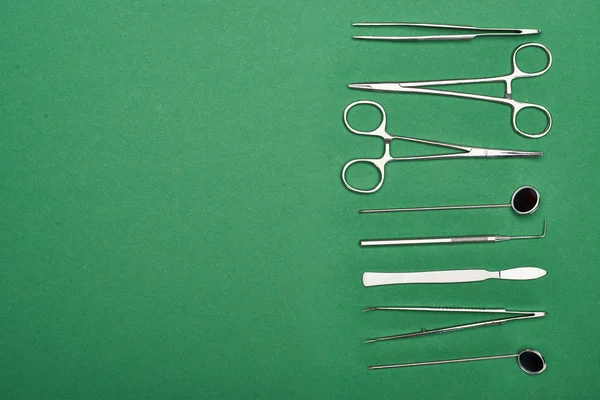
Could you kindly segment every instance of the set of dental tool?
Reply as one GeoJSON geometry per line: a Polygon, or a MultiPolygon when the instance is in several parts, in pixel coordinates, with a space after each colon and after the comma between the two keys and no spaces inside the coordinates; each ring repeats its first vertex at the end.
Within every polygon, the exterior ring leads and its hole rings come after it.
{"type": "MultiPolygon", "coordinates": [[[[379,103],[371,100],[360,100],[351,103],[343,110],[343,122],[349,131],[357,135],[378,137],[383,140],[383,154],[378,158],[358,158],[350,160],[343,166],[341,176],[343,185],[350,191],[361,194],[370,194],[378,191],[382,188],[386,175],[386,167],[390,162],[480,158],[513,158],[518,157],[537,158],[544,155],[541,151],[490,148],[448,143],[420,138],[394,135],[387,131],[387,116],[385,108],[379,103]],[[391,156],[392,141],[410,142],[447,149],[446,153],[397,157],[391,156]],[[349,113],[359,107],[371,107],[379,111],[381,123],[372,130],[358,130],[349,121],[349,113]],[[348,172],[351,167],[362,164],[374,166],[379,175],[379,181],[371,187],[358,187],[350,183],[348,172]]],[[[546,73],[552,65],[552,54],[547,47],[539,43],[526,43],[516,47],[512,54],[512,71],[508,74],[482,78],[410,81],[363,82],[347,84],[350,89],[376,92],[425,94],[469,99],[508,105],[511,109],[511,123],[513,131],[526,138],[538,139],[546,135],[552,128],[552,117],[548,109],[542,105],[513,99],[513,82],[517,79],[538,77],[546,73]],[[503,83],[505,88],[503,96],[493,96],[432,88],[442,86],[455,86],[473,83],[503,83]],[[534,72],[527,72],[518,65],[517,55],[526,48],[541,49],[546,55],[546,65],[534,72]],[[546,127],[536,132],[527,131],[518,125],[518,117],[522,110],[539,110],[546,118],[546,127]]],[[[546,270],[535,267],[520,267],[501,270],[473,269],[400,272],[364,272],[362,279],[363,287],[415,284],[452,284],[493,280],[517,281],[536,280],[546,275],[546,270]]],[[[547,316],[545,311],[511,311],[501,308],[449,308],[429,307],[377,306],[364,309],[365,312],[380,311],[470,313],[481,315],[490,314],[500,315],[499,318],[439,328],[368,339],[364,343],[372,343],[412,338],[435,334],[453,332],[477,327],[492,326],[520,320],[541,318],[547,316]]],[[[539,29],[483,28],[472,26],[398,22],[361,22],[352,25],[356,27],[380,29],[380,27],[411,27],[417,29],[442,29],[448,31],[463,31],[456,34],[405,36],[389,36],[355,35],[356,40],[403,42],[416,41],[446,41],[469,40],[479,37],[503,37],[541,34],[539,29]]],[[[429,211],[509,208],[519,216],[532,215],[540,206],[540,193],[533,186],[520,186],[513,193],[509,202],[482,204],[456,205],[437,205],[433,204],[364,209],[360,210],[359,214],[399,213],[429,211]]],[[[521,239],[540,239],[546,236],[546,221],[544,220],[542,233],[533,235],[481,234],[462,236],[360,240],[360,247],[500,242],[521,239]]],[[[515,358],[521,370],[529,374],[541,374],[546,368],[546,361],[540,352],[529,348],[516,353],[487,356],[369,366],[369,370],[400,368],[510,358],[515,358]]]]}

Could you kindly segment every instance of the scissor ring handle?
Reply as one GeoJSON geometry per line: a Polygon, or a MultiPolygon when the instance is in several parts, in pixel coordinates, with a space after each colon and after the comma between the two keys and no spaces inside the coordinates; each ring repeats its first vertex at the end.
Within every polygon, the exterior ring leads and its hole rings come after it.
{"type": "Polygon", "coordinates": [[[549,49],[545,46],[539,43],[527,43],[517,47],[514,51],[512,56],[513,70],[513,74],[516,77],[534,77],[539,76],[543,74],[549,70],[552,64],[552,55],[549,49]],[[518,65],[517,58],[517,54],[523,49],[529,47],[536,47],[542,49],[546,53],[547,59],[547,63],[546,67],[539,71],[535,72],[526,72],[520,69],[518,65]]]}
{"type": "Polygon", "coordinates": [[[352,103],[347,106],[344,111],[343,116],[344,122],[348,130],[355,134],[363,135],[378,136],[384,137],[385,133],[386,123],[387,117],[384,108],[378,103],[373,101],[365,100],[361,100],[352,103]],[[379,126],[375,129],[371,131],[361,131],[353,128],[348,121],[348,114],[350,110],[354,107],[359,105],[370,105],[378,108],[382,116],[382,120],[379,126]]]}
{"type": "Polygon", "coordinates": [[[552,117],[549,111],[546,107],[540,105],[529,103],[518,102],[513,100],[511,104],[513,108],[513,112],[512,121],[513,129],[518,133],[526,137],[535,139],[540,138],[544,136],[551,130],[553,121],[552,122],[552,117]],[[521,130],[518,126],[517,121],[517,117],[519,113],[523,110],[528,108],[533,108],[541,111],[545,114],[547,119],[547,123],[546,127],[542,132],[534,134],[527,133],[521,130]]]}
{"type": "Polygon", "coordinates": [[[342,180],[346,188],[354,192],[365,194],[373,193],[379,190],[383,184],[385,175],[385,163],[383,159],[355,159],[346,163],[343,168],[342,173],[342,180]],[[358,163],[368,163],[374,165],[377,169],[379,173],[380,179],[379,183],[375,187],[371,189],[366,190],[360,189],[354,187],[349,184],[346,178],[347,171],[349,167],[358,163]]]}

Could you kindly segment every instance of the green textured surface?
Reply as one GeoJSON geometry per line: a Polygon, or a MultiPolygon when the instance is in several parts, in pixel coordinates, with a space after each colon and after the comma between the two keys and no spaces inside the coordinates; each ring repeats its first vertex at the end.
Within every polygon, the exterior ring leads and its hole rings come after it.
{"type": "MultiPolygon", "coordinates": [[[[260,1],[246,2],[143,2],[3,1],[0,6],[0,397],[9,398],[467,398],[585,399],[598,397],[598,246],[597,242],[598,156],[598,59],[596,35],[600,3],[592,1],[552,1],[296,2],[260,1]],[[528,40],[544,42],[554,54],[554,65],[547,75],[515,83],[514,98],[546,105],[554,116],[554,128],[543,140],[524,139],[511,130],[507,106],[433,96],[380,94],[348,90],[345,83],[375,80],[413,80],[488,76],[510,72],[512,49],[528,40]],[[340,115],[347,104],[359,99],[379,100],[386,108],[391,133],[471,145],[545,151],[543,159],[465,160],[398,163],[390,166],[383,190],[368,196],[349,193],[340,182],[341,166],[351,158],[380,155],[381,140],[354,136],[344,128],[340,115]],[[542,28],[541,37],[479,39],[472,42],[402,44],[353,42],[349,36],[373,31],[349,26],[358,21],[396,20],[542,28]],[[549,311],[545,319],[403,341],[366,345],[362,339],[472,320],[471,316],[361,313],[363,307],[377,305],[474,306],[549,311]],[[364,270],[405,271],[483,267],[493,269],[533,264],[550,271],[544,279],[528,282],[489,281],[477,284],[363,288],[359,278],[364,270]],[[543,196],[540,210],[530,217],[518,217],[506,209],[359,217],[359,208],[508,201],[513,190],[524,183],[537,187],[543,196]],[[548,219],[548,236],[545,240],[474,245],[360,249],[358,239],[488,233],[526,234],[539,232],[544,218],[548,219]],[[386,371],[367,371],[366,365],[515,352],[525,347],[537,348],[548,358],[547,372],[535,377],[524,375],[512,360],[386,371]]],[[[395,155],[421,151],[417,146],[394,145],[395,155]]],[[[501,96],[500,85],[472,89],[501,96]]]]}

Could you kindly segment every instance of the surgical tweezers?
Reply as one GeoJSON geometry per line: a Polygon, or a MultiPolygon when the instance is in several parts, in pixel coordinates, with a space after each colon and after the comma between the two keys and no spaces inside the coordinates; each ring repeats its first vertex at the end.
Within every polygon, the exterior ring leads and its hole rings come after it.
{"type": "Polygon", "coordinates": [[[366,340],[365,343],[371,343],[375,342],[421,336],[440,333],[452,332],[465,329],[501,324],[506,322],[543,317],[547,315],[547,312],[525,311],[511,311],[503,309],[489,309],[467,308],[445,308],[423,307],[379,307],[366,308],[363,312],[384,310],[385,311],[414,311],[437,312],[477,313],[509,314],[513,316],[491,320],[472,323],[428,330],[423,329],[422,331],[397,335],[389,336],[366,340]]]}
{"type": "Polygon", "coordinates": [[[542,30],[536,29],[486,28],[480,28],[472,26],[422,23],[392,22],[364,22],[360,23],[354,23],[353,26],[403,26],[448,29],[465,30],[475,31],[480,33],[445,35],[415,36],[353,36],[354,39],[373,40],[400,41],[429,41],[464,40],[471,40],[479,36],[504,36],[531,35],[540,34],[542,30]]]}

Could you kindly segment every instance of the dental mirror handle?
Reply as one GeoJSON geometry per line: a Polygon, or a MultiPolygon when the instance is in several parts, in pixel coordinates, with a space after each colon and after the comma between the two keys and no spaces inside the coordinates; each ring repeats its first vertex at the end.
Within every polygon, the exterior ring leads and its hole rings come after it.
{"type": "Polygon", "coordinates": [[[457,363],[475,361],[491,360],[509,358],[516,358],[519,366],[523,372],[532,375],[540,374],[545,371],[547,365],[543,356],[539,351],[531,349],[526,349],[517,354],[491,356],[446,360],[399,364],[382,365],[374,366],[369,366],[368,369],[371,370],[408,367],[432,365],[457,363]]]}
{"type": "Polygon", "coordinates": [[[536,211],[540,203],[540,194],[533,186],[521,186],[514,191],[509,204],[466,205],[452,206],[415,207],[411,208],[396,208],[374,209],[360,210],[359,213],[382,213],[395,212],[418,211],[453,210],[470,209],[502,208],[506,208],[510,207],[516,213],[520,215],[529,215],[536,211]]]}
{"type": "Polygon", "coordinates": [[[445,206],[425,207],[403,208],[372,209],[360,210],[359,213],[374,213],[397,212],[422,211],[447,210],[476,209],[495,208],[502,208],[511,207],[511,204],[492,204],[488,205],[480,205],[458,206],[445,206]]]}
{"type": "Polygon", "coordinates": [[[419,362],[415,363],[393,364],[385,365],[369,366],[368,369],[371,370],[383,369],[398,368],[420,366],[434,365],[467,362],[499,359],[510,358],[515,358],[519,356],[519,354],[511,354],[509,355],[505,355],[491,356],[468,358],[447,360],[433,361],[419,362]]]}

